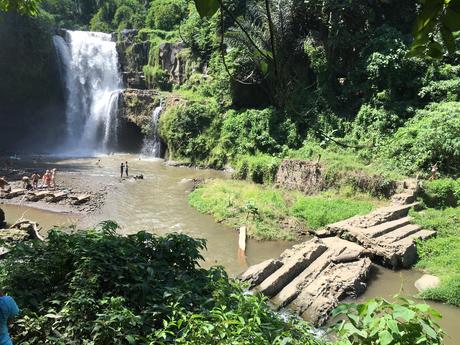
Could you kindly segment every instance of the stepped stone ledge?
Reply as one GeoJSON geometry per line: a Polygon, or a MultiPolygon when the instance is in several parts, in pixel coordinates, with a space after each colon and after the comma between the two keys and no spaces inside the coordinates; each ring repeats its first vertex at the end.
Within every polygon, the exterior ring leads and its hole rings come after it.
{"type": "Polygon", "coordinates": [[[356,297],[366,290],[369,275],[373,262],[394,269],[411,267],[417,258],[415,241],[424,240],[436,235],[434,231],[423,229],[419,226],[411,223],[411,217],[407,215],[411,209],[419,206],[415,201],[418,188],[417,181],[403,182],[404,189],[398,194],[394,195],[389,206],[380,208],[364,216],[356,216],[327,226],[312,239],[286,250],[277,258],[267,260],[251,267],[241,275],[240,279],[249,283],[252,290],[260,292],[269,297],[278,309],[288,307],[297,314],[319,326],[324,324],[332,311],[343,299],[356,297]]]}

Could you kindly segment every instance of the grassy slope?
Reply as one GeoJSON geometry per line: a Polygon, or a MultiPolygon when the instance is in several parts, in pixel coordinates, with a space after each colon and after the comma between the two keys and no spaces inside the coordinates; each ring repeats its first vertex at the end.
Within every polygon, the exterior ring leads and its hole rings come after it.
{"type": "Polygon", "coordinates": [[[299,234],[304,232],[308,229],[317,229],[327,224],[350,217],[357,214],[365,214],[374,208],[380,202],[366,195],[360,194],[330,191],[316,196],[306,196],[298,192],[278,189],[268,186],[241,181],[221,180],[212,180],[201,186],[189,195],[189,203],[200,212],[210,214],[218,221],[234,227],[249,225],[249,235],[254,238],[264,240],[282,239],[291,240],[298,238],[299,234]]]}
{"type": "Polygon", "coordinates": [[[426,292],[423,296],[430,299],[446,302],[460,307],[460,207],[455,208],[449,208],[442,210],[429,209],[423,212],[413,214],[415,222],[429,229],[433,229],[437,231],[437,237],[418,244],[418,251],[420,258],[417,266],[441,278],[441,284],[439,288],[433,289],[426,292]]]}

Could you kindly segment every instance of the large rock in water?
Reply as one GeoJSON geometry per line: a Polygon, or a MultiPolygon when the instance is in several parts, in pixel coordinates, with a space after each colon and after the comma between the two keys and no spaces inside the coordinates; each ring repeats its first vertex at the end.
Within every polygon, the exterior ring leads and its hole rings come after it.
{"type": "Polygon", "coordinates": [[[316,325],[321,325],[325,323],[331,312],[344,298],[356,296],[363,292],[366,287],[367,278],[371,268],[371,261],[366,257],[367,253],[365,249],[357,244],[336,237],[324,239],[313,239],[295,246],[283,252],[279,258],[266,261],[251,267],[240,278],[250,283],[252,289],[259,291],[268,297],[280,308],[290,306],[296,313],[309,320],[316,325]]]}
{"type": "Polygon", "coordinates": [[[419,292],[423,292],[430,289],[437,288],[440,284],[441,283],[440,279],[436,276],[425,274],[419,279],[415,282],[415,286],[419,292]]]}

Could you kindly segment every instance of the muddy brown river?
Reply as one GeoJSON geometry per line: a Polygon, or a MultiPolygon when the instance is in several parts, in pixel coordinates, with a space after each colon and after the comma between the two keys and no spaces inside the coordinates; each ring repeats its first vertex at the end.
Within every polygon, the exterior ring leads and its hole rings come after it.
{"type": "MultiPolygon", "coordinates": [[[[11,222],[22,216],[37,221],[45,228],[75,223],[80,227],[91,226],[103,220],[115,220],[120,226],[120,232],[128,234],[143,230],[159,234],[179,232],[207,240],[208,250],[202,254],[205,259],[203,266],[222,265],[232,277],[245,270],[248,266],[276,256],[294,243],[278,241],[270,242],[248,240],[246,258],[241,258],[238,254],[238,234],[236,230],[215,222],[210,216],[200,214],[188,205],[187,196],[193,186],[191,179],[220,178],[228,178],[224,173],[208,170],[172,167],[165,166],[162,160],[146,159],[131,155],[116,155],[107,157],[53,160],[53,164],[57,164],[76,178],[84,179],[89,183],[105,183],[108,187],[108,193],[104,205],[92,215],[81,217],[44,211],[22,206],[2,205],[7,216],[7,221],[11,222]],[[128,160],[131,175],[144,174],[144,180],[119,180],[119,164],[128,160]],[[101,168],[95,163],[101,158],[101,168]]],[[[413,299],[416,293],[414,282],[423,274],[414,270],[395,272],[376,266],[367,290],[359,301],[374,297],[383,297],[391,299],[396,293],[413,299]]],[[[455,345],[460,343],[460,308],[433,302],[428,302],[444,315],[440,323],[448,334],[445,344],[455,345]]]]}

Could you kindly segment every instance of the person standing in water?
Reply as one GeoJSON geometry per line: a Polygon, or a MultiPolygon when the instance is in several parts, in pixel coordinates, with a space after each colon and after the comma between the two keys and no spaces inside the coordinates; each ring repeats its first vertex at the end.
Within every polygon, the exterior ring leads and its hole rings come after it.
{"type": "Polygon", "coordinates": [[[125,165],[125,174],[127,178],[129,176],[128,171],[128,163],[126,160],[125,165]]]}
{"type": "Polygon", "coordinates": [[[8,328],[8,323],[15,317],[19,314],[19,309],[16,303],[12,297],[8,296],[4,296],[3,292],[0,290],[0,344],[5,345],[13,345],[13,344],[9,335],[8,328]]]}
{"type": "Polygon", "coordinates": [[[124,164],[122,161],[120,168],[120,178],[124,177],[123,176],[124,168],[124,164]]]}

